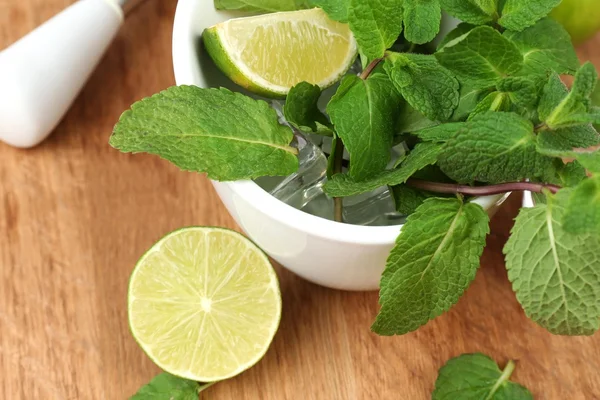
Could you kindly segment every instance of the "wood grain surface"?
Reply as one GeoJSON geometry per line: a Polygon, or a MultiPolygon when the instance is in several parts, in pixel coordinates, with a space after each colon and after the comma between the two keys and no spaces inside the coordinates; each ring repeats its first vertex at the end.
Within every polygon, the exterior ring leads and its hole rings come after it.
{"type": "MultiPolygon", "coordinates": [[[[106,145],[111,129],[121,112],[136,100],[174,84],[171,62],[171,28],[176,5],[175,0],[148,0],[130,18],[63,122],[46,142],[32,150],[18,150],[0,143],[0,399],[126,399],[159,371],[131,338],[127,325],[126,294],[129,275],[138,257],[165,233],[186,225],[213,225],[237,228],[205,177],[180,171],[155,157],[123,155],[106,145]]],[[[456,307],[415,333],[386,339],[368,331],[378,309],[376,293],[349,293],[325,289],[308,283],[279,267],[285,312],[279,333],[266,357],[253,369],[232,380],[215,385],[202,396],[212,399],[256,400],[317,399],[333,400],[392,399],[429,399],[439,368],[447,359],[465,352],[485,352],[503,364],[508,358],[519,360],[514,379],[530,388],[537,399],[568,400],[600,399],[600,336],[575,338],[553,336],[526,319],[507,280],[501,251],[520,201],[515,197],[497,214],[477,279],[456,307]]],[[[8,45],[73,1],[69,0],[0,0],[0,49],[8,45]]],[[[582,59],[595,59],[600,66],[599,36],[580,49],[582,59]]]]}

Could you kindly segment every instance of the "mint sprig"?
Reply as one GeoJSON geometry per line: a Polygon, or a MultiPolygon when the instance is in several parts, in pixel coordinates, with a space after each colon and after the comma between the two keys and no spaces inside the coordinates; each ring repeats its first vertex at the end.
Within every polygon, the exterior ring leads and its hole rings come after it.
{"type": "MultiPolygon", "coordinates": [[[[528,317],[555,334],[589,335],[600,327],[600,203],[600,136],[593,124],[600,125],[596,68],[588,62],[581,67],[566,31],[546,15],[560,0],[287,0],[274,6],[273,0],[216,0],[220,8],[275,11],[274,7],[294,8],[321,6],[334,20],[350,24],[366,67],[359,76],[346,75],[323,113],[320,88],[302,81],[290,90],[284,110],[285,118],[300,134],[333,136],[324,192],[333,198],[335,219],[343,223],[342,198],[389,186],[398,210],[409,216],[387,261],[381,284],[381,310],[372,328],[382,335],[410,332],[451,308],[474,279],[489,228],[487,214],[472,198],[525,190],[533,193],[535,207],[521,211],[505,250],[509,279],[528,317]],[[429,42],[439,29],[440,9],[464,21],[436,46],[429,42]],[[390,164],[392,147],[403,142],[408,155],[390,164]],[[576,75],[570,91],[561,79],[562,73],[576,75]]],[[[288,175],[298,169],[291,128],[279,124],[277,114],[264,102],[222,89],[174,88],[133,105],[121,118],[114,131],[110,144],[125,152],[146,152],[161,156],[183,169],[206,173],[215,180],[250,179],[266,175],[288,175]]],[[[503,375],[490,359],[489,378],[503,375]]],[[[492,398],[510,386],[503,380],[492,398]]]]}
{"type": "Polygon", "coordinates": [[[533,400],[532,394],[524,387],[510,380],[516,366],[514,361],[509,361],[502,371],[493,359],[481,353],[461,355],[450,360],[440,369],[431,400],[473,400],[477,399],[494,400],[533,400]]]}

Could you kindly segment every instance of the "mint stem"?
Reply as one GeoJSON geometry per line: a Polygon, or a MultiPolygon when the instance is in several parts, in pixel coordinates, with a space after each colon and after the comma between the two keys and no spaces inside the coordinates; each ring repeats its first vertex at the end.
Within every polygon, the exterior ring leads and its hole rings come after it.
{"type": "Polygon", "coordinates": [[[374,70],[384,59],[385,58],[380,58],[373,60],[363,71],[360,75],[360,79],[366,80],[371,74],[374,70]]]}
{"type": "Polygon", "coordinates": [[[549,129],[548,125],[544,122],[535,127],[534,131],[537,133],[544,131],[549,129]]]}
{"type": "Polygon", "coordinates": [[[513,360],[509,360],[503,371],[501,378],[504,378],[504,380],[509,380],[513,373],[516,366],[515,362],[513,360]]]}
{"type": "MultiPolygon", "coordinates": [[[[336,145],[334,153],[335,157],[334,159],[333,174],[331,175],[342,173],[343,164],[344,146],[342,140],[338,137],[336,141],[336,145]]],[[[343,199],[339,197],[334,197],[334,220],[338,222],[343,222],[343,199]]]]}
{"type": "MultiPolygon", "coordinates": [[[[337,174],[342,173],[343,162],[344,146],[342,141],[339,137],[336,143],[335,154],[333,171],[333,175],[337,174]]],[[[343,199],[338,197],[334,197],[334,220],[337,222],[343,222],[343,199]]],[[[360,75],[361,80],[366,80],[371,74],[374,70],[384,58],[379,58],[372,61],[363,71],[360,75]]]]}
{"type": "Polygon", "coordinates": [[[493,386],[485,400],[489,400],[493,399],[495,394],[498,390],[505,382],[509,380],[511,376],[514,371],[516,365],[514,361],[509,360],[503,371],[501,375],[496,382],[494,386],[493,386]]]}
{"type": "MultiPolygon", "coordinates": [[[[336,143],[335,154],[333,170],[333,175],[337,174],[342,173],[343,164],[344,146],[342,141],[339,137],[336,143]]],[[[343,222],[343,198],[338,197],[334,197],[334,220],[337,222],[343,222]]],[[[363,71],[360,75],[361,80],[366,80],[371,74],[374,70],[384,58],[379,58],[372,61],[363,71]]]]}
{"type": "Polygon", "coordinates": [[[465,185],[430,182],[416,179],[409,179],[406,185],[419,189],[437,193],[452,194],[460,194],[478,196],[483,196],[499,194],[515,191],[526,191],[542,193],[545,188],[554,194],[563,188],[555,185],[524,182],[518,182],[476,187],[465,185]]]}
{"type": "Polygon", "coordinates": [[[199,400],[201,397],[201,392],[202,392],[210,387],[216,383],[218,382],[200,383],[199,381],[198,384],[197,392],[199,396],[199,400]]]}

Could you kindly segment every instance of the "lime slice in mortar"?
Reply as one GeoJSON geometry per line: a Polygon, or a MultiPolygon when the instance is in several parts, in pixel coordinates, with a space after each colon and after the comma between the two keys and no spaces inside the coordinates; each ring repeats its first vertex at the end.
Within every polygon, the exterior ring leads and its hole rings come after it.
{"type": "Polygon", "coordinates": [[[357,45],[348,25],[330,20],[322,9],[316,9],[275,13],[251,17],[232,19],[207,29],[203,32],[203,41],[208,52],[217,65],[230,79],[249,90],[267,97],[276,97],[285,96],[293,86],[303,81],[325,88],[338,81],[347,71],[356,57],[357,45]]]}

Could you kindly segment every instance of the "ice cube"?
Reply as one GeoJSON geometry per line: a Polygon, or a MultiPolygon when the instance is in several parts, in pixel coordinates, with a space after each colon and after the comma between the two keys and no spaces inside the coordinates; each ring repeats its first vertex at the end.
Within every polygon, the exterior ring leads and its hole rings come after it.
{"type": "MultiPolygon", "coordinates": [[[[332,220],[333,216],[333,200],[324,193],[323,186],[326,181],[327,158],[321,149],[309,140],[300,135],[296,135],[297,146],[299,150],[299,171],[287,177],[266,177],[257,179],[256,182],[273,196],[289,205],[313,215],[332,220]]],[[[404,217],[395,211],[395,203],[390,192],[386,186],[372,192],[350,197],[344,199],[344,222],[351,224],[377,226],[396,225],[404,222],[404,217]]]]}
{"type": "MultiPolygon", "coordinates": [[[[334,204],[333,200],[324,193],[323,187],[327,179],[327,157],[321,147],[326,150],[331,147],[331,139],[318,137],[319,141],[308,138],[302,133],[294,129],[295,138],[293,144],[299,151],[299,168],[297,172],[287,177],[264,177],[256,179],[256,183],[273,196],[289,205],[313,215],[332,220],[334,204]]],[[[344,222],[357,225],[371,225],[378,226],[399,224],[404,222],[404,217],[395,211],[395,204],[391,194],[387,187],[382,187],[372,192],[350,197],[344,199],[344,222]]],[[[273,100],[272,105],[278,114],[281,123],[289,126],[285,120],[283,112],[283,102],[273,100]]],[[[403,146],[398,146],[393,150],[391,164],[404,154],[403,146]]],[[[348,160],[348,153],[344,156],[348,160]]]]}
{"type": "Polygon", "coordinates": [[[396,211],[395,202],[390,191],[387,187],[382,187],[371,192],[351,197],[345,198],[343,212],[344,222],[356,225],[380,226],[397,225],[405,222],[405,216],[396,211]]]}
{"type": "Polygon", "coordinates": [[[299,150],[299,168],[297,172],[287,177],[269,177],[256,179],[256,182],[276,198],[296,208],[301,209],[316,197],[324,194],[322,188],[326,180],[327,162],[327,158],[321,149],[310,141],[297,133],[295,137],[296,146],[299,150]]]}

